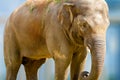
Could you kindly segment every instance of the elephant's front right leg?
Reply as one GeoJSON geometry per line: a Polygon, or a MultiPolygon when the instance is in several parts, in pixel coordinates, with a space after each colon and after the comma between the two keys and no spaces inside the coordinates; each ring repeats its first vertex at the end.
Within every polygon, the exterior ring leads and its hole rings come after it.
{"type": "MultiPolygon", "coordinates": [[[[70,72],[71,76],[71,80],[79,80],[79,77],[81,76],[79,76],[82,71],[83,71],[86,58],[87,52],[86,47],[82,47],[78,50],[80,51],[77,51],[77,52],[73,54],[71,65],[70,69],[72,70],[70,72]]],[[[87,75],[87,74],[86,73],[86,75],[87,75]]]]}
{"type": "Polygon", "coordinates": [[[25,66],[26,76],[27,80],[38,80],[37,75],[37,74],[39,67],[41,67],[43,63],[44,63],[46,59],[42,58],[44,59],[37,60],[33,60],[28,58],[24,58],[23,60],[24,68],[25,66]]]}
{"type": "MultiPolygon", "coordinates": [[[[57,57],[54,58],[55,62],[55,80],[67,80],[68,74],[68,68],[70,63],[71,57],[70,56],[60,55],[61,56],[57,57]]],[[[61,54],[61,53],[60,52],[60,54],[61,54]]],[[[58,53],[58,55],[59,55],[59,54],[58,53]]]]}

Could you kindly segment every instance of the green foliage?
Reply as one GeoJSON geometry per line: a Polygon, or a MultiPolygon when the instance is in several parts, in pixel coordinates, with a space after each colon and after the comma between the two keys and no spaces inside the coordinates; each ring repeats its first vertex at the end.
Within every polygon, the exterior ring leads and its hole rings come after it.
{"type": "Polygon", "coordinates": [[[34,4],[33,6],[32,4],[30,7],[30,12],[32,13],[35,8],[34,4]]]}
{"type": "Polygon", "coordinates": [[[55,0],[55,2],[59,3],[63,0],[55,0]]]}
{"type": "Polygon", "coordinates": [[[63,1],[69,1],[67,0],[53,0],[57,3],[59,3],[63,1]]]}

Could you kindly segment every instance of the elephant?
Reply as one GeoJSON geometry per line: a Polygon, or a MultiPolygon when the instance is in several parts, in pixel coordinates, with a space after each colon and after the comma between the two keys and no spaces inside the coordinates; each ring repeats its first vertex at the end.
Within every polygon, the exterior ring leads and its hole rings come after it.
{"type": "Polygon", "coordinates": [[[68,70],[70,70],[70,78],[72,80],[98,80],[102,71],[104,64],[104,59],[106,51],[106,32],[109,25],[108,8],[107,3],[103,0],[61,0],[63,1],[57,0],[28,0],[12,12],[6,23],[5,27],[4,36],[4,57],[6,68],[6,80],[16,80],[17,74],[21,64],[24,65],[27,80],[38,80],[37,76],[37,72],[38,70],[46,60],[47,59],[51,58],[54,60],[55,66],[55,80],[67,80],[68,70]],[[83,71],[85,62],[86,60],[87,53],[87,49],[89,49],[91,53],[91,71],[88,73],[87,71],[83,71]],[[70,65],[70,69],[69,68],[70,65]]]}

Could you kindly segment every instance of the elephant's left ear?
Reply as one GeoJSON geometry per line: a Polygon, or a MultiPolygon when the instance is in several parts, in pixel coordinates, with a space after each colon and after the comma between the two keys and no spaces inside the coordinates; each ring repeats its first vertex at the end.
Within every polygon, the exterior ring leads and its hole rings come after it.
{"type": "Polygon", "coordinates": [[[59,12],[58,17],[59,21],[60,19],[61,24],[63,24],[63,22],[65,19],[65,17],[66,19],[68,15],[71,23],[73,20],[73,13],[72,8],[74,7],[74,3],[66,2],[64,3],[63,4],[63,5],[59,12]]]}
{"type": "Polygon", "coordinates": [[[70,20],[72,23],[73,18],[72,7],[75,5],[72,3],[65,3],[63,4],[66,9],[66,11],[68,11],[70,16],[70,20]]]}

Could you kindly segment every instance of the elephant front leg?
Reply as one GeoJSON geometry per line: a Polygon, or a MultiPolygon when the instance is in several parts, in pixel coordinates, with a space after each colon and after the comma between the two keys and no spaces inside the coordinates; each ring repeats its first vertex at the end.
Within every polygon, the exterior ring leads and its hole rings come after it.
{"type": "Polygon", "coordinates": [[[68,69],[70,62],[71,58],[69,54],[69,56],[61,55],[61,53],[56,53],[57,56],[54,57],[55,65],[55,80],[67,80],[68,74],[68,69]],[[60,55],[59,56],[59,54],[60,54],[60,55]]]}
{"type": "Polygon", "coordinates": [[[29,58],[24,58],[24,63],[23,64],[25,68],[26,74],[26,76],[27,80],[38,80],[37,75],[37,74],[39,67],[41,67],[43,63],[44,63],[46,59],[35,60],[27,59],[29,58]]]}
{"type": "Polygon", "coordinates": [[[86,58],[87,52],[86,47],[82,47],[78,50],[80,51],[77,51],[77,52],[73,54],[71,65],[70,70],[71,68],[71,73],[70,71],[71,75],[71,80],[79,80],[79,76],[83,69],[84,69],[84,65],[86,58]]]}

